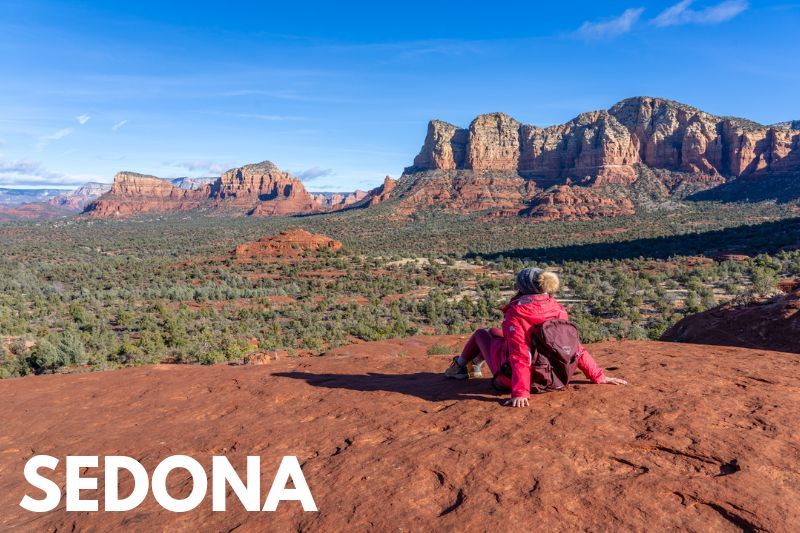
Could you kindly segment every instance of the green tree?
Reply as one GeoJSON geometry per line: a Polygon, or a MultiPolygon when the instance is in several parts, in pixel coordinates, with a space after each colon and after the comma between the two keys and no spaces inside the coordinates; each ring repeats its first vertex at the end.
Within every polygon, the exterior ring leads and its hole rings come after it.
{"type": "Polygon", "coordinates": [[[46,339],[42,339],[32,349],[27,359],[28,366],[37,374],[46,372],[55,373],[68,364],[63,354],[53,343],[46,339]]]}

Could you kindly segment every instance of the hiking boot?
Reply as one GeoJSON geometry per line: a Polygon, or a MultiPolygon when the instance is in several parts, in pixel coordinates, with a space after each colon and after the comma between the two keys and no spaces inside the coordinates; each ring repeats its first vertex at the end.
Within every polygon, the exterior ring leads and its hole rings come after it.
{"type": "Polygon", "coordinates": [[[476,364],[475,362],[469,361],[466,366],[467,371],[469,379],[477,379],[483,377],[482,372],[482,362],[476,364]]]}
{"type": "Polygon", "coordinates": [[[452,362],[450,366],[446,369],[445,373],[445,377],[454,379],[463,380],[468,378],[468,373],[466,365],[463,366],[458,364],[457,361],[458,357],[455,357],[452,362]]]}

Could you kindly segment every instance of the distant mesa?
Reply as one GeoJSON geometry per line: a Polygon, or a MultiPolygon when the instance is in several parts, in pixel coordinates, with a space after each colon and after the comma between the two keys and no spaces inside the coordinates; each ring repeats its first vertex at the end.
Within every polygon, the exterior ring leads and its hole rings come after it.
{"type": "MultiPolygon", "coordinates": [[[[268,161],[230,169],[214,180],[206,178],[191,181],[187,178],[169,181],[157,177],[130,172],[121,172],[116,175],[111,190],[88,205],[83,213],[94,218],[123,218],[147,214],[156,214],[204,209],[224,214],[258,216],[264,217],[312,214],[363,206],[384,197],[387,184],[367,192],[316,194],[309,193],[299,179],[268,161]]],[[[389,190],[394,182],[389,178],[389,190]]]]}
{"type": "Polygon", "coordinates": [[[700,313],[688,316],[679,321],[662,336],[662,340],[701,344],[734,346],[796,353],[800,353],[800,279],[788,279],[780,282],[778,286],[781,292],[768,300],[742,305],[727,303],[700,313]]]}
{"type": "Polygon", "coordinates": [[[111,218],[118,217],[122,218],[149,213],[162,213],[172,211],[181,211],[200,207],[207,196],[208,186],[193,190],[183,189],[175,186],[169,181],[153,176],[130,172],[120,172],[116,176],[109,192],[101,196],[87,206],[83,212],[94,218],[111,218]]]}
{"type": "Polygon", "coordinates": [[[22,189],[0,188],[0,222],[23,220],[38,220],[68,217],[80,212],[95,199],[110,189],[111,184],[93,183],[88,183],[70,192],[58,189],[22,189]]]}
{"type": "Polygon", "coordinates": [[[110,190],[111,185],[106,183],[89,182],[72,191],[67,192],[50,199],[48,202],[51,205],[80,212],[88,205],[100,196],[110,190]]]}
{"type": "Polygon", "coordinates": [[[299,228],[293,228],[272,236],[266,236],[254,242],[243,243],[235,248],[234,255],[237,261],[241,262],[264,261],[271,261],[279,259],[296,258],[308,252],[314,252],[325,249],[334,252],[340,250],[342,246],[341,242],[322,235],[315,234],[299,228]]]}

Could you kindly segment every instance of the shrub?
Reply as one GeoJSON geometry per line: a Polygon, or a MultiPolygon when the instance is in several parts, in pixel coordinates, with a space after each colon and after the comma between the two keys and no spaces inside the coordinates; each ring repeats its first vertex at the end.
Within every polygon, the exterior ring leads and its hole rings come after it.
{"type": "Polygon", "coordinates": [[[455,350],[451,347],[441,343],[437,343],[429,347],[427,351],[427,355],[445,355],[454,353],[455,350]]]}

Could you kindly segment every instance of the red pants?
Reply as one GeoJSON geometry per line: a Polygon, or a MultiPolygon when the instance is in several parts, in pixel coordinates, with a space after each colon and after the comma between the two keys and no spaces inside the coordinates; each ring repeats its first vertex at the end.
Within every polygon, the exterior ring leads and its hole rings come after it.
{"type": "Polygon", "coordinates": [[[475,331],[466,344],[462,352],[461,357],[466,361],[470,361],[480,355],[486,362],[493,375],[496,375],[501,366],[507,359],[507,346],[501,330],[497,328],[488,328],[475,331]]]}

